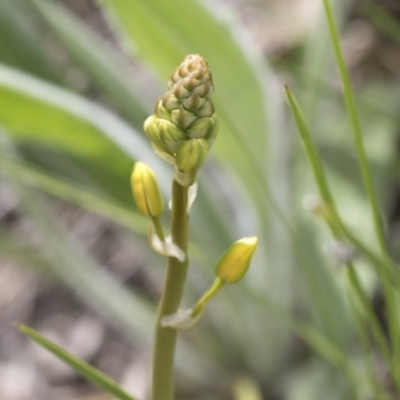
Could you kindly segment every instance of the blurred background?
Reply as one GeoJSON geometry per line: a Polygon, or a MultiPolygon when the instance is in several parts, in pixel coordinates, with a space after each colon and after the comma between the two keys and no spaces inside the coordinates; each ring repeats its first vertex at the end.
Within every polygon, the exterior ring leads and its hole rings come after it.
{"type": "MultiPolygon", "coordinates": [[[[328,230],[302,207],[304,197],[316,191],[283,96],[282,83],[287,82],[297,95],[320,151],[342,216],[360,237],[375,248],[368,204],[361,182],[323,10],[321,0],[175,0],[168,2],[160,0],[0,0],[0,398],[4,400],[110,400],[56,359],[27,340],[11,326],[16,320],[31,326],[114,378],[141,400],[148,396],[152,327],[164,271],[164,259],[148,250],[146,234],[148,222],[138,214],[131,198],[129,179],[134,160],[146,161],[155,169],[167,200],[171,177],[170,168],[153,154],[141,127],[157,97],[166,91],[166,79],[187,53],[199,53],[209,61],[216,89],[214,99],[221,126],[219,136],[199,179],[199,192],[191,218],[191,265],[183,304],[191,306],[213,280],[215,262],[232,241],[249,234],[260,237],[256,260],[241,284],[225,288],[210,304],[198,328],[181,335],[177,357],[178,399],[263,400],[354,400],[344,373],[318,353],[292,322],[301,320],[343,350],[358,371],[361,388],[366,381],[353,318],[349,310],[343,272],[328,230]]],[[[346,58],[349,67],[366,144],[393,256],[400,257],[399,147],[400,121],[400,4],[398,0],[332,0],[346,58]]],[[[379,317],[383,315],[384,305],[377,280],[369,265],[360,260],[356,265],[379,317]]],[[[391,387],[378,356],[375,369],[382,386],[391,387]]],[[[363,399],[374,399],[366,384],[363,399]]]]}

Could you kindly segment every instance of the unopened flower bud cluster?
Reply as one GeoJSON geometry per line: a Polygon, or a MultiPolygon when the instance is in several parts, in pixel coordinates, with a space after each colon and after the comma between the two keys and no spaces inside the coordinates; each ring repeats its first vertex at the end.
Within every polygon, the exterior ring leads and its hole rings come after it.
{"type": "Polygon", "coordinates": [[[144,128],[156,152],[164,159],[175,165],[175,179],[184,186],[190,186],[195,182],[197,173],[204,162],[208,152],[216,138],[218,130],[218,124],[213,103],[210,97],[214,90],[212,75],[208,67],[207,61],[199,55],[188,55],[180,66],[173,72],[168,82],[168,91],[157,102],[154,110],[154,114],[145,121],[144,128]]]}

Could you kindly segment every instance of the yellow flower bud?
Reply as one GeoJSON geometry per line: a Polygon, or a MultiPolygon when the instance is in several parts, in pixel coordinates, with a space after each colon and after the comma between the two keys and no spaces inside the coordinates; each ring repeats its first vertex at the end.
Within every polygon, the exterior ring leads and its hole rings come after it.
{"type": "Polygon", "coordinates": [[[222,280],[227,283],[236,283],[241,279],[248,269],[253,255],[258,245],[258,241],[257,237],[246,237],[235,242],[231,246],[221,257],[216,268],[216,275],[222,280]]]}
{"type": "Polygon", "coordinates": [[[156,104],[154,109],[154,113],[157,118],[159,118],[166,119],[171,121],[171,115],[170,111],[165,108],[163,104],[162,99],[159,99],[156,104]]]}
{"type": "Polygon", "coordinates": [[[162,98],[162,104],[165,109],[170,112],[175,109],[179,107],[180,103],[180,102],[173,93],[169,92],[166,92],[162,98]]]}
{"type": "Polygon", "coordinates": [[[183,108],[183,106],[178,107],[180,108],[171,111],[171,121],[175,124],[181,129],[185,129],[195,121],[198,117],[193,113],[183,108]]]}
{"type": "Polygon", "coordinates": [[[209,149],[209,145],[205,139],[193,139],[184,143],[180,148],[177,153],[176,158],[176,164],[180,171],[186,172],[198,171],[203,164],[206,158],[209,149]]]}
{"type": "Polygon", "coordinates": [[[205,101],[205,99],[195,92],[193,92],[189,97],[185,98],[182,99],[182,104],[187,110],[196,111],[201,108],[205,101]]]}
{"type": "Polygon", "coordinates": [[[216,136],[218,132],[218,121],[215,115],[211,117],[204,117],[198,119],[189,126],[187,130],[187,134],[189,138],[199,138],[210,139],[211,144],[209,142],[210,148],[215,140],[216,136]]]}
{"type": "Polygon", "coordinates": [[[157,126],[160,133],[160,139],[164,147],[164,151],[172,155],[179,149],[186,139],[186,135],[184,131],[179,128],[173,123],[167,120],[163,119],[157,119],[157,126]]]}
{"type": "MultiPolygon", "coordinates": [[[[208,146],[207,152],[213,144],[216,138],[218,130],[218,121],[215,115],[215,109],[210,97],[214,90],[212,76],[206,60],[197,54],[187,56],[180,65],[173,72],[168,82],[168,90],[162,97],[157,100],[154,110],[154,115],[145,120],[144,129],[151,141],[153,149],[159,156],[174,165],[179,150],[185,142],[195,139],[206,139],[208,146]]],[[[196,179],[196,171],[191,167],[184,168],[193,170],[189,172],[185,172],[177,166],[174,171],[177,175],[176,180],[184,186],[192,185],[196,179]]],[[[204,160],[200,163],[196,160],[194,167],[199,168],[204,160]]],[[[185,160],[180,163],[187,164],[185,160]]]]}
{"type": "Polygon", "coordinates": [[[161,140],[160,132],[157,124],[158,118],[154,115],[152,115],[145,120],[144,124],[144,128],[146,135],[150,138],[151,142],[156,148],[162,152],[166,152],[165,146],[164,145],[161,140]]]}
{"type": "Polygon", "coordinates": [[[134,200],[140,212],[144,215],[152,217],[157,217],[161,215],[164,209],[164,203],[156,177],[152,169],[142,162],[135,162],[131,176],[131,183],[134,200]]]}
{"type": "Polygon", "coordinates": [[[209,117],[213,116],[215,112],[215,108],[213,102],[212,103],[211,99],[207,98],[204,103],[201,107],[200,109],[196,110],[196,115],[199,117],[209,117]]]}

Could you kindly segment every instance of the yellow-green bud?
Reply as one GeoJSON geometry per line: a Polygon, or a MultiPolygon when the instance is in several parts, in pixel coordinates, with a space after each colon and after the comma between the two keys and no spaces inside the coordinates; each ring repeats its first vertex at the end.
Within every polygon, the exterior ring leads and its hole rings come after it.
{"type": "Polygon", "coordinates": [[[193,123],[186,131],[189,138],[202,138],[206,139],[211,148],[217,136],[219,127],[218,120],[215,115],[211,117],[200,118],[193,123]]]}
{"type": "Polygon", "coordinates": [[[171,114],[171,118],[172,122],[182,129],[185,129],[195,121],[198,117],[192,112],[188,111],[182,106],[179,107],[179,108],[172,111],[171,114]]]}
{"type": "Polygon", "coordinates": [[[181,146],[176,155],[176,164],[180,171],[187,173],[193,171],[197,172],[203,164],[207,156],[209,149],[209,145],[205,139],[193,139],[186,142],[181,146]]]}
{"type": "Polygon", "coordinates": [[[167,120],[163,119],[157,119],[156,123],[160,134],[160,140],[164,147],[164,151],[172,155],[177,152],[177,151],[181,146],[187,138],[185,132],[179,128],[173,123],[167,120]]]}
{"type": "Polygon", "coordinates": [[[201,108],[200,108],[196,111],[196,115],[199,117],[209,117],[213,116],[215,112],[215,108],[213,103],[210,99],[206,99],[204,103],[201,108]]]}
{"type": "Polygon", "coordinates": [[[164,107],[162,99],[159,99],[156,104],[154,109],[154,113],[157,118],[170,120],[171,122],[171,113],[164,107]]]}
{"type": "Polygon", "coordinates": [[[176,96],[170,92],[166,92],[162,98],[162,104],[164,108],[170,112],[180,106],[180,103],[176,96]]]}
{"type": "Polygon", "coordinates": [[[156,177],[152,169],[142,162],[135,162],[131,176],[131,183],[133,196],[136,204],[140,212],[144,215],[152,217],[157,217],[161,215],[164,209],[164,203],[156,177]]]}
{"type": "MultiPolygon", "coordinates": [[[[215,108],[209,96],[213,93],[214,89],[211,72],[209,71],[207,61],[199,55],[189,55],[172,74],[168,82],[169,91],[157,100],[154,110],[154,114],[145,121],[144,128],[147,135],[150,139],[154,150],[158,155],[172,164],[175,164],[175,159],[179,150],[184,143],[193,139],[205,139],[208,145],[207,152],[213,144],[216,138],[218,130],[218,123],[215,113],[215,108]]],[[[191,185],[196,179],[195,172],[189,175],[177,166],[174,171],[179,171],[179,181],[186,185],[191,185]]],[[[181,166],[188,163],[182,161],[182,155],[180,159],[181,166]]],[[[203,163],[195,162],[196,167],[203,163]]]]}
{"type": "Polygon", "coordinates": [[[246,237],[235,242],[221,257],[216,268],[216,275],[222,280],[227,283],[236,283],[241,279],[248,269],[253,255],[257,247],[258,243],[257,237],[246,237]]]}
{"type": "MultiPolygon", "coordinates": [[[[188,55],[177,69],[172,74],[168,82],[169,93],[172,94],[181,102],[185,109],[195,112],[201,108],[208,97],[213,93],[214,89],[211,72],[208,68],[208,64],[205,59],[198,55],[188,55]]],[[[164,103],[164,107],[168,108],[164,103]]]]}
{"type": "Polygon", "coordinates": [[[161,140],[160,132],[157,124],[158,118],[154,115],[152,115],[145,120],[144,125],[144,129],[146,134],[149,138],[153,145],[158,149],[163,152],[167,152],[166,151],[165,147],[161,140]]]}
{"type": "Polygon", "coordinates": [[[188,110],[196,111],[201,108],[201,107],[204,103],[204,99],[203,99],[195,93],[192,93],[188,98],[184,98],[182,101],[182,105],[188,110]]]}

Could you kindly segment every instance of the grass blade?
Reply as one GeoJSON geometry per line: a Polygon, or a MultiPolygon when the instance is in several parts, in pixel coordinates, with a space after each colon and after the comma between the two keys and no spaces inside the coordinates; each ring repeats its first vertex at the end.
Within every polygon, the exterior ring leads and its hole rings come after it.
{"type": "Polygon", "coordinates": [[[135,398],[127,393],[114,381],[106,375],[92,366],[68,352],[49,340],[33,329],[23,324],[17,324],[16,326],[19,331],[49,351],[69,366],[76,372],[101,389],[121,400],[136,400],[135,398]]]}
{"type": "MultiPolygon", "coordinates": [[[[302,112],[296,99],[288,86],[285,86],[286,96],[294,117],[298,132],[307,157],[320,193],[328,214],[326,221],[330,228],[334,237],[337,239],[343,239],[343,224],[335,206],[333,197],[329,188],[325,175],[323,166],[316,148],[310,134],[302,112]]],[[[346,263],[347,269],[347,277],[351,287],[357,295],[368,317],[372,331],[378,344],[383,356],[389,365],[391,363],[391,358],[389,349],[383,332],[381,326],[365,292],[360,282],[357,274],[351,262],[346,263]]]]}
{"type": "Polygon", "coordinates": [[[382,220],[376,195],[366,154],[362,135],[361,126],[358,116],[356,105],[349,75],[341,48],[339,35],[337,30],[329,0],[324,0],[324,5],[329,27],[333,48],[342,83],[343,92],[347,110],[351,123],[354,141],[357,153],[360,168],[365,188],[371,204],[371,209],[377,238],[383,253],[386,253],[386,244],[382,220]]]}
{"type": "MultiPolygon", "coordinates": [[[[346,107],[349,118],[351,122],[353,137],[360,169],[364,185],[371,207],[371,212],[375,230],[375,234],[383,257],[389,264],[391,262],[387,248],[382,218],[365,150],[361,128],[349,75],[344,58],[340,43],[340,39],[329,0],[323,0],[324,7],[336,60],[337,66],[340,74],[346,107]]],[[[399,328],[397,314],[397,307],[393,288],[386,270],[382,267],[380,275],[382,281],[387,309],[387,316],[391,341],[393,345],[393,372],[398,383],[400,386],[400,370],[398,366],[400,359],[400,351],[399,328]]]]}

